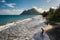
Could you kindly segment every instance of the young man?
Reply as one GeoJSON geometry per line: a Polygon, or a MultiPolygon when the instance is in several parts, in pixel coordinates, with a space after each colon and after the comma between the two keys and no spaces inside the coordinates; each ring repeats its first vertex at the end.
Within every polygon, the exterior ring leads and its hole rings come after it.
{"type": "Polygon", "coordinates": [[[41,33],[43,36],[44,31],[43,27],[42,29],[41,27],[42,32],[41,33]]]}

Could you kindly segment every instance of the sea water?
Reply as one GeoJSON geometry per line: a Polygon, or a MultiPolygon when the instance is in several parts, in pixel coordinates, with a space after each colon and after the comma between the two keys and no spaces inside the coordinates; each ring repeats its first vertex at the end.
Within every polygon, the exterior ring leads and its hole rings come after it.
{"type": "Polygon", "coordinates": [[[0,40],[6,40],[6,37],[8,40],[50,40],[48,36],[46,33],[43,34],[44,35],[43,37],[42,36],[40,36],[41,34],[40,33],[41,33],[41,27],[44,27],[46,25],[44,21],[42,15],[2,15],[0,16],[0,24],[1,26],[0,26],[0,36],[1,37],[0,40]],[[8,38],[7,36],[9,36],[8,38]],[[3,25],[3,26],[2,25],[3,25]],[[8,35],[9,34],[9,35],[8,35]],[[11,37],[11,38],[10,38],[11,37]]]}
{"type": "Polygon", "coordinates": [[[0,27],[1,25],[5,25],[5,24],[14,22],[18,20],[22,20],[33,17],[33,16],[37,16],[35,15],[0,15],[0,27]]]}

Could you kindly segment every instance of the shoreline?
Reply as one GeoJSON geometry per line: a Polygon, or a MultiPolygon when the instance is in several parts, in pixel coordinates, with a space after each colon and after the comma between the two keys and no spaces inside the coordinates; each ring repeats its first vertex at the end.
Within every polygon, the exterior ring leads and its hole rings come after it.
{"type": "MultiPolygon", "coordinates": [[[[2,30],[2,32],[1,33],[4,33],[2,34],[4,36],[3,34],[8,33],[5,35],[10,36],[8,34],[12,35],[13,33],[14,35],[18,35],[19,36],[20,35],[21,37],[25,39],[24,36],[22,36],[22,35],[25,35],[25,36],[28,35],[30,37],[33,36],[36,33],[42,31],[40,30],[40,25],[39,25],[41,21],[40,21],[39,16],[38,19],[36,19],[37,17],[33,17],[32,19],[29,18],[29,19],[27,19],[25,21],[23,20],[23,21],[18,21],[16,22],[18,24],[16,25],[15,23],[12,24],[9,26],[7,27],[7,31],[4,26],[4,27],[5,30],[2,30]],[[39,28],[34,28],[33,26],[35,25],[38,25],[37,27],[39,28]],[[20,32],[20,30],[17,29],[22,28],[23,30],[20,32]],[[15,26],[13,28],[12,25],[14,25],[15,24],[15,26]],[[22,26],[22,24],[24,24],[24,26],[23,27],[21,27],[22,26]],[[21,33],[22,35],[19,34],[19,35],[18,34],[19,32],[21,33]],[[11,26],[11,28],[8,28],[9,27],[11,26]],[[19,23],[22,23],[21,25],[19,23]],[[26,29],[25,29],[25,26],[26,26],[26,29]],[[15,28],[17,28],[16,30],[15,28]],[[17,34],[14,34],[17,33],[17,34]],[[26,24],[26,23],[28,23],[26,24]],[[32,25],[34,25],[32,26],[32,25]],[[30,28],[30,27],[32,27],[30,28]],[[32,35],[30,36],[30,35],[32,35]],[[37,23],[36,23],[37,22],[37,23]],[[27,25],[27,26],[26,25],[27,25]],[[31,26],[30,25],[31,25],[31,26]],[[29,26],[29,27],[28,26],[29,26]],[[12,30],[12,31],[11,31],[12,30]],[[26,30],[26,31],[25,30],[26,30]]],[[[51,24],[49,24],[42,28],[44,29],[47,35],[49,36],[50,40],[54,40],[58,38],[56,36],[58,35],[56,34],[56,28],[58,28],[57,25],[51,25],[51,24]]],[[[47,21],[46,18],[43,19],[45,23],[46,22],[47,23],[47,21]]],[[[5,36],[6,38],[8,38],[5,36]]],[[[57,32],[59,32],[57,31],[57,32]]],[[[60,26],[60,25],[59,25],[60,26]]],[[[0,34],[1,35],[1,34],[0,34]]]]}
{"type": "Polygon", "coordinates": [[[19,39],[19,40],[25,40],[26,38],[28,38],[28,40],[30,39],[34,39],[33,36],[36,37],[34,36],[36,33],[40,32],[41,29],[40,29],[41,27],[40,27],[40,23],[45,22],[42,19],[40,19],[40,16],[36,16],[36,17],[34,16],[32,19],[26,19],[25,21],[23,20],[23,21],[19,21],[9,25],[6,25],[7,27],[4,26],[4,28],[1,26],[3,29],[0,31],[0,37],[1,37],[0,40],[5,40],[6,39],[6,40],[9,39],[9,40],[13,40],[14,38],[15,40],[19,39]],[[16,25],[15,23],[17,23],[16,25]],[[14,24],[15,24],[15,25],[14,24]],[[10,27],[11,26],[11,27],[10,27]],[[8,37],[9,36],[9,37],[8,37]],[[12,37],[11,36],[12,36],[12,37]],[[11,38],[10,38],[11,37],[11,38]],[[16,38],[16,39],[15,38],[16,38]],[[22,39],[23,38],[23,39],[22,39]]]}

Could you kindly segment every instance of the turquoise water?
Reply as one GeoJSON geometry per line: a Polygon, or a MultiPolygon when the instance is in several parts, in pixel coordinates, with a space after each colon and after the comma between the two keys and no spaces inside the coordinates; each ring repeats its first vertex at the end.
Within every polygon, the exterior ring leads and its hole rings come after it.
{"type": "Polygon", "coordinates": [[[14,22],[18,20],[22,20],[28,18],[30,18],[37,15],[0,15],[0,26],[3,25],[7,24],[8,23],[14,22]]]}
{"type": "Polygon", "coordinates": [[[41,15],[2,15],[0,16],[0,25],[4,25],[4,26],[1,26],[2,30],[0,29],[0,31],[2,31],[3,34],[0,35],[3,36],[5,40],[5,38],[8,38],[8,37],[5,36],[7,34],[10,34],[6,36],[9,36],[9,39],[10,39],[10,37],[14,39],[14,37],[15,37],[15,39],[19,37],[19,40],[26,40],[27,37],[27,40],[33,40],[34,39],[34,40],[50,40],[47,34],[45,33],[43,34],[43,37],[42,35],[41,32],[43,32],[41,31],[41,27],[45,27],[47,25],[44,23],[43,17],[41,15]],[[17,21],[17,20],[21,20],[21,21],[17,21]],[[10,25],[8,24],[7,23],[10,23],[10,25]],[[16,20],[17,22],[15,22],[16,20]],[[7,25],[5,25],[6,23],[7,25]],[[5,28],[7,29],[5,30],[5,28]],[[4,33],[5,35],[3,35],[4,33]],[[16,35],[17,37],[15,37],[16,35]],[[23,38],[23,39],[20,38],[23,38]],[[5,33],[7,33],[5,34],[5,33]],[[26,35],[24,36],[24,35],[26,35]],[[12,37],[12,36],[14,36],[12,37]],[[25,20],[24,19],[25,19],[25,20]],[[43,21],[43,22],[42,21],[43,21]],[[11,22],[11,23],[10,23],[11,22]],[[13,23],[12,22],[13,22],[13,23]],[[12,24],[11,23],[12,23],[12,24]],[[7,27],[7,28],[6,27],[7,27]],[[3,31],[2,30],[3,30],[3,31]],[[43,38],[43,39],[42,39],[43,38]]]}

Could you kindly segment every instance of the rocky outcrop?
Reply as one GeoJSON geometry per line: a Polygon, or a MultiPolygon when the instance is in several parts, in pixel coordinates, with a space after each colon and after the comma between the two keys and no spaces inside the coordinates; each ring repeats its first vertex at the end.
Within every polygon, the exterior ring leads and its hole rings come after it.
{"type": "Polygon", "coordinates": [[[49,36],[50,40],[60,40],[60,25],[51,25],[54,27],[52,29],[47,31],[47,33],[49,36]]]}

